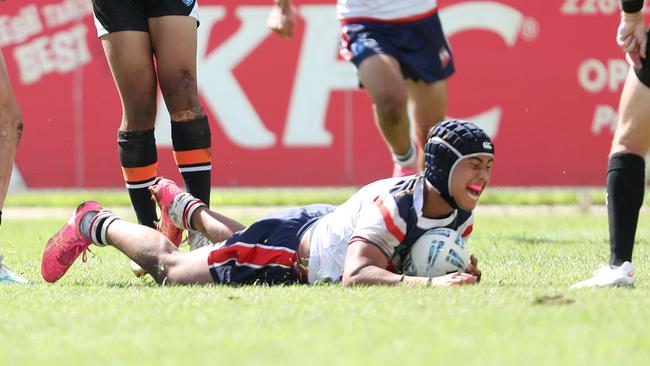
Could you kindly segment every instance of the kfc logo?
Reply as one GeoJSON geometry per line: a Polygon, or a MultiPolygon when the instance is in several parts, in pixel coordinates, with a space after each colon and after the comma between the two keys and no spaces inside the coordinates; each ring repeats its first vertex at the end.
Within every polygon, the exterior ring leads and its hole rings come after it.
{"type": "MultiPolygon", "coordinates": [[[[238,31],[216,48],[206,52],[210,34],[215,26],[227,16],[226,7],[205,5],[201,9],[201,26],[199,30],[199,84],[208,108],[218,119],[222,129],[233,143],[244,148],[253,149],[268,148],[280,144],[286,147],[326,147],[332,145],[333,135],[324,127],[330,94],[336,90],[357,90],[358,84],[355,67],[347,61],[335,59],[339,45],[338,35],[340,26],[335,14],[335,5],[303,5],[298,8],[305,25],[294,84],[290,86],[292,91],[283,136],[278,136],[268,129],[251,101],[233,74],[233,69],[259,47],[271,35],[264,22],[271,8],[267,6],[237,6],[234,14],[241,23],[238,31]]],[[[467,30],[480,30],[496,33],[508,47],[513,47],[526,19],[520,11],[508,5],[493,1],[470,1],[444,7],[439,12],[448,38],[467,30]]],[[[477,122],[492,138],[497,135],[503,107],[496,105],[486,111],[466,118],[477,122]]],[[[159,113],[156,132],[158,144],[171,146],[169,118],[167,113],[159,113]]],[[[447,50],[444,55],[441,50],[440,58],[443,64],[449,62],[450,56],[447,50]]],[[[165,111],[163,101],[160,97],[159,110],[165,111]]]]}

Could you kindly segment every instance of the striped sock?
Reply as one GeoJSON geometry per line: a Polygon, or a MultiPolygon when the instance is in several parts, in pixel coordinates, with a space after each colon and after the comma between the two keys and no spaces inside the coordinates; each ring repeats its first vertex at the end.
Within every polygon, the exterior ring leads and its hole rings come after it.
{"type": "Polygon", "coordinates": [[[100,211],[92,211],[87,213],[82,217],[79,230],[88,240],[99,246],[104,246],[108,243],[106,238],[106,234],[109,226],[120,218],[115,215],[109,210],[105,209],[100,211]]]}
{"type": "Polygon", "coordinates": [[[209,206],[211,186],[211,136],[210,129],[207,117],[204,116],[193,120],[180,122],[176,121],[171,121],[172,131],[172,141],[175,160],[183,177],[187,191],[202,201],[209,206]]]}
{"type": "Polygon", "coordinates": [[[147,188],[155,182],[157,175],[157,170],[158,164],[154,133],[154,129],[142,131],[118,131],[118,146],[123,175],[127,189],[139,223],[154,228],[157,217],[155,201],[151,200],[151,195],[147,188]]]}
{"type": "Polygon", "coordinates": [[[173,200],[169,208],[169,214],[174,225],[182,229],[190,230],[194,230],[191,224],[191,220],[192,216],[196,210],[202,207],[206,207],[205,203],[185,191],[184,193],[178,194],[173,200]]]}

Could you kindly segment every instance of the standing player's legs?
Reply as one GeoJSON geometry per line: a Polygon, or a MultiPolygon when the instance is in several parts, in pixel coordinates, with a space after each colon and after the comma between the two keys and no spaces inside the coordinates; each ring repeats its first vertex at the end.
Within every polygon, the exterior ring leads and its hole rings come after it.
{"type": "Polygon", "coordinates": [[[596,270],[592,278],[576,283],[575,287],[629,286],[634,284],[634,269],[631,263],[639,212],[643,202],[645,183],[645,163],[644,158],[650,146],[650,88],[635,74],[634,70],[630,70],[622,92],[619,108],[619,118],[613,140],[609,159],[607,177],[607,203],[610,245],[610,264],[596,270]]]}
{"type": "Polygon", "coordinates": [[[207,117],[200,103],[196,75],[197,31],[197,20],[189,16],[162,16],[149,18],[149,29],[157,64],[158,79],[165,102],[171,118],[174,155],[188,191],[209,206],[211,181],[211,135],[207,117]]]}
{"type": "Polygon", "coordinates": [[[3,207],[10,181],[14,161],[17,148],[23,130],[22,118],[15,96],[11,87],[3,56],[0,52],[0,213],[3,207]]]}
{"type": "MultiPolygon", "coordinates": [[[[4,60],[2,53],[0,51],[0,225],[2,218],[2,210],[9,186],[14,161],[17,148],[22,132],[22,117],[15,96],[11,87],[4,60]]],[[[0,252],[0,283],[27,283],[28,281],[12,272],[2,264],[3,257],[0,252]]]]}
{"type": "Polygon", "coordinates": [[[158,164],[154,132],[156,112],[156,76],[149,33],[137,31],[120,31],[102,36],[102,43],[122,103],[123,115],[118,135],[118,144],[119,156],[127,189],[139,223],[154,228],[157,217],[154,203],[151,199],[148,187],[153,184],[157,176],[157,168],[158,164]]]}
{"type": "Polygon", "coordinates": [[[645,184],[645,163],[644,159],[650,146],[650,87],[642,83],[632,69],[628,75],[623,90],[619,107],[619,119],[614,136],[609,160],[607,184],[609,228],[611,249],[610,266],[620,266],[623,262],[631,261],[639,213],[643,200],[645,184]]]}
{"type": "MultiPolygon", "coordinates": [[[[157,64],[158,77],[162,93],[171,118],[172,141],[175,159],[188,191],[209,206],[211,187],[211,134],[207,117],[200,103],[196,78],[197,28],[197,20],[190,16],[162,16],[149,18],[149,28],[157,64]]],[[[189,244],[192,250],[210,243],[195,231],[188,231],[189,244]]]]}
{"type": "Polygon", "coordinates": [[[393,57],[386,54],[376,54],[368,57],[359,64],[358,71],[360,80],[372,99],[375,119],[385,141],[392,153],[396,164],[396,168],[411,168],[407,173],[414,173],[417,159],[416,152],[411,141],[407,108],[408,91],[398,61],[393,57]]]}
{"type": "Polygon", "coordinates": [[[409,112],[415,124],[415,129],[416,141],[421,159],[418,163],[419,167],[423,170],[424,160],[423,147],[426,141],[427,135],[430,129],[445,119],[447,104],[447,86],[445,80],[441,80],[431,83],[427,83],[421,80],[419,81],[407,80],[408,94],[408,104],[409,112]]]}

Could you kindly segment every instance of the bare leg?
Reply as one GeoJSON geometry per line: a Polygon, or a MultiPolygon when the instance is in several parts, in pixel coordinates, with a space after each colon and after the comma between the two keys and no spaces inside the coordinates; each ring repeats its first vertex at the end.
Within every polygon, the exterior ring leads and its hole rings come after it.
{"type": "Polygon", "coordinates": [[[18,143],[22,133],[22,119],[15,96],[12,90],[2,54],[0,52],[0,211],[3,207],[10,181],[15,156],[18,143]]]}
{"type": "Polygon", "coordinates": [[[369,57],[360,64],[358,69],[360,79],[372,99],[376,121],[384,139],[393,154],[404,155],[408,153],[411,143],[407,110],[407,89],[398,62],[389,55],[380,54],[369,57]]]}
{"type": "MultiPolygon", "coordinates": [[[[432,83],[426,83],[422,81],[415,82],[410,80],[407,80],[409,98],[408,107],[415,124],[416,141],[419,149],[422,149],[426,141],[426,137],[430,129],[445,119],[447,104],[447,90],[446,81],[443,80],[432,83]]],[[[423,170],[423,161],[424,155],[421,151],[419,155],[420,159],[419,165],[423,170]]]]}
{"type": "Polygon", "coordinates": [[[236,232],[244,229],[246,226],[230,218],[212,211],[205,207],[203,207],[196,210],[191,219],[191,225],[197,230],[205,235],[211,242],[216,243],[226,240],[236,232]]]}
{"type": "Polygon", "coordinates": [[[612,144],[610,155],[622,152],[635,154],[644,157],[650,146],[650,102],[650,88],[640,82],[632,69],[630,69],[623,90],[619,107],[619,118],[612,144]]]}
{"type": "Polygon", "coordinates": [[[123,109],[123,117],[120,129],[126,131],[154,129],[156,113],[156,78],[151,41],[148,33],[132,31],[122,31],[108,34],[102,37],[102,43],[121,101],[123,109]]]}
{"type": "Polygon", "coordinates": [[[187,253],[182,253],[163,235],[159,232],[146,226],[134,224],[121,220],[117,220],[110,225],[107,232],[107,241],[142,267],[160,284],[166,283],[171,284],[209,284],[213,282],[209,269],[207,260],[211,247],[207,247],[187,253]]]}
{"type": "MultiPolygon", "coordinates": [[[[16,152],[23,128],[22,119],[15,96],[11,87],[2,53],[0,51],[0,224],[2,217],[2,210],[8,190],[16,152]]],[[[0,252],[0,277],[4,277],[4,281],[16,283],[28,283],[28,281],[15,274],[4,267],[2,263],[3,257],[0,252]]]]}
{"type": "Polygon", "coordinates": [[[184,121],[196,119],[205,115],[200,103],[196,78],[197,24],[194,18],[186,16],[163,16],[149,19],[150,36],[157,62],[157,72],[162,93],[172,121],[184,121]]]}

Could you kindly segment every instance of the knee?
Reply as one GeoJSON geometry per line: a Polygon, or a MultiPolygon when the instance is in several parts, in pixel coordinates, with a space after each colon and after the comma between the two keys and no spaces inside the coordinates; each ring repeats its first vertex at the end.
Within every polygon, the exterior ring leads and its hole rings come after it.
{"type": "Polygon", "coordinates": [[[178,268],[180,252],[165,237],[161,237],[156,244],[159,248],[154,251],[160,253],[152,264],[156,266],[153,269],[147,268],[150,274],[158,284],[167,284],[171,283],[170,278],[170,273],[174,273],[177,266],[178,268]]]}
{"type": "Polygon", "coordinates": [[[175,250],[160,257],[158,265],[159,272],[154,276],[154,278],[158,284],[173,285],[189,285],[201,283],[193,274],[191,269],[192,265],[192,261],[189,254],[175,250]]]}
{"type": "Polygon", "coordinates": [[[647,134],[641,133],[633,128],[629,128],[633,122],[629,122],[626,124],[619,124],[613,138],[610,154],[621,153],[633,153],[642,156],[646,155],[650,146],[650,139],[647,134]],[[620,127],[622,126],[628,126],[628,128],[620,127]]]}
{"type": "Polygon", "coordinates": [[[205,113],[202,107],[199,105],[186,110],[174,111],[170,111],[170,117],[171,121],[178,122],[183,122],[196,120],[200,118],[205,116],[205,113]]]}
{"type": "Polygon", "coordinates": [[[161,80],[161,85],[167,106],[171,114],[172,120],[177,121],[189,120],[198,118],[204,115],[203,109],[201,107],[198,95],[198,89],[196,79],[193,73],[187,69],[179,69],[161,80]]]}
{"type": "Polygon", "coordinates": [[[123,121],[121,129],[126,130],[145,130],[154,128],[157,109],[155,94],[151,95],[148,93],[142,93],[133,96],[128,100],[124,100],[124,108],[123,121]]]}
{"type": "Polygon", "coordinates": [[[380,120],[380,123],[384,123],[394,125],[398,125],[406,114],[406,109],[407,99],[406,94],[396,91],[383,92],[375,98],[375,106],[376,112],[380,120]]]}
{"type": "Polygon", "coordinates": [[[198,282],[191,274],[188,270],[187,253],[176,252],[168,257],[164,266],[166,267],[165,274],[166,275],[164,283],[171,285],[188,285],[197,284],[198,282]]]}

